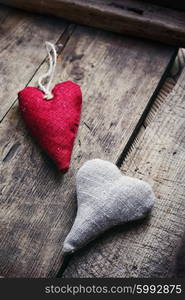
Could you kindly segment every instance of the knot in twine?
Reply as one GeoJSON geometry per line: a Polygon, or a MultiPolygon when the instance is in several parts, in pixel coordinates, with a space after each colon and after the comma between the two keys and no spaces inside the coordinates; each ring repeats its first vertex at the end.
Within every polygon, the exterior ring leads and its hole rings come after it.
{"type": "Polygon", "coordinates": [[[55,47],[55,45],[50,42],[46,41],[45,43],[47,52],[49,59],[49,68],[47,72],[39,77],[38,82],[39,89],[43,91],[45,94],[44,98],[48,100],[52,98],[53,98],[50,87],[53,79],[56,66],[57,57],[57,53],[55,47]],[[48,81],[47,84],[42,83],[44,79],[47,79],[48,77],[48,81]]]}

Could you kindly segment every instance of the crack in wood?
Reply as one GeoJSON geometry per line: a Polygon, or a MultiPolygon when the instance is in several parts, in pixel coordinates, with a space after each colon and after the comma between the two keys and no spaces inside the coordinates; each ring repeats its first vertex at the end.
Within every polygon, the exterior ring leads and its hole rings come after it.
{"type": "Polygon", "coordinates": [[[91,131],[92,129],[84,120],[83,124],[91,131]]]}
{"type": "Polygon", "coordinates": [[[130,149],[134,143],[135,140],[139,134],[141,128],[144,128],[146,131],[147,125],[145,122],[146,119],[155,103],[156,97],[157,99],[157,94],[158,94],[171,67],[177,54],[177,50],[176,52],[170,61],[162,77],[161,78],[157,87],[150,99],[138,122],[129,139],[122,153],[119,157],[116,163],[116,165],[120,168],[122,165],[128,154],[130,150],[130,149]]]}
{"type": "Polygon", "coordinates": [[[18,142],[16,143],[10,148],[8,152],[5,156],[2,161],[5,162],[9,161],[14,155],[17,150],[20,146],[21,144],[18,142]]]}

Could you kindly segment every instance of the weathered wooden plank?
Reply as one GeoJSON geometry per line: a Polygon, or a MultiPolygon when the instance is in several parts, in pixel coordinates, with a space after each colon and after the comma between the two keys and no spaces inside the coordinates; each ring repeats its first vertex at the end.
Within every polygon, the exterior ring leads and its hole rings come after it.
{"type": "MultiPolygon", "coordinates": [[[[56,275],[62,263],[62,244],[74,220],[76,206],[75,191],[75,173],[85,160],[97,157],[109,159],[115,162],[118,158],[129,138],[139,121],[159,83],[161,78],[174,56],[175,50],[170,47],[166,47],[153,43],[146,43],[141,40],[136,40],[89,28],[79,27],[71,37],[58,59],[55,81],[71,79],[81,84],[83,95],[83,110],[79,135],[75,145],[71,168],[65,176],[58,172],[51,162],[42,154],[27,133],[15,107],[11,110],[1,124],[1,136],[0,147],[2,155],[1,170],[1,189],[0,218],[1,234],[0,272],[2,276],[15,277],[43,277],[56,275]]],[[[45,69],[46,65],[43,65],[30,84],[36,84],[36,80],[41,72],[45,69]]]]}
{"type": "Polygon", "coordinates": [[[52,0],[54,1],[46,0],[29,0],[25,1],[21,0],[0,0],[1,3],[11,5],[23,9],[40,13],[44,13],[57,16],[62,17],[81,24],[88,25],[105,29],[120,33],[126,35],[130,35],[154,40],[173,45],[184,47],[185,45],[185,12],[173,10],[168,8],[158,6],[138,0],[92,0],[88,1],[84,0],[52,0]]]}
{"type": "Polygon", "coordinates": [[[152,185],[156,195],[156,202],[150,217],[144,221],[137,223],[132,223],[115,228],[108,232],[76,255],[71,261],[63,276],[66,277],[170,277],[178,274],[179,262],[176,264],[176,258],[179,257],[179,251],[185,230],[185,197],[184,193],[185,187],[185,92],[184,84],[185,80],[185,71],[184,71],[176,86],[169,96],[165,98],[164,91],[160,93],[155,104],[152,109],[134,146],[123,163],[122,170],[125,174],[137,177],[145,180],[152,185]]]}
{"type": "Polygon", "coordinates": [[[43,61],[46,56],[44,41],[48,40],[52,42],[56,42],[66,27],[68,23],[63,21],[52,18],[44,17],[37,15],[28,14],[16,9],[6,7],[1,5],[0,9],[0,67],[1,71],[0,82],[1,89],[0,98],[1,107],[0,112],[0,121],[2,119],[17,98],[17,92],[24,87],[36,71],[38,67],[43,61]]]}

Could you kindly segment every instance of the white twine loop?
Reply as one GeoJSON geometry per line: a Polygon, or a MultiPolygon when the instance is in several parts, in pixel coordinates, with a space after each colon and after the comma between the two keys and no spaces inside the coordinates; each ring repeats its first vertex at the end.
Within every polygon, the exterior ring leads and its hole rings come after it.
{"type": "Polygon", "coordinates": [[[47,72],[39,77],[38,82],[39,89],[43,91],[45,94],[44,98],[45,98],[48,100],[52,98],[53,96],[50,89],[50,86],[53,79],[56,66],[57,57],[57,53],[54,44],[51,43],[47,41],[46,43],[45,41],[46,46],[47,54],[48,52],[49,62],[49,68],[47,72]],[[44,78],[45,79],[48,78],[48,83],[44,85],[42,82],[44,78]]]}

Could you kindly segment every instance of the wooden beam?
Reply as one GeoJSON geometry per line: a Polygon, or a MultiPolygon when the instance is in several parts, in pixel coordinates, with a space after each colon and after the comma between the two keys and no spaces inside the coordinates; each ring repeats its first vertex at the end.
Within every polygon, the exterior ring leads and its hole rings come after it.
{"type": "Polygon", "coordinates": [[[144,221],[133,223],[115,228],[105,234],[74,256],[62,277],[136,277],[143,278],[148,277],[167,278],[177,276],[179,266],[177,261],[184,238],[185,222],[185,218],[184,214],[185,208],[185,124],[185,90],[184,86],[185,78],[185,70],[181,77],[172,92],[167,98],[166,96],[173,87],[173,83],[168,82],[162,90],[149,114],[137,139],[121,168],[124,174],[143,179],[150,183],[153,187],[156,197],[156,202],[150,217],[144,221]]]}
{"type": "Polygon", "coordinates": [[[112,31],[126,35],[136,36],[137,37],[146,38],[181,47],[185,47],[185,12],[177,11],[163,7],[161,7],[137,0],[126,0],[122,1],[118,0],[93,0],[89,1],[83,0],[52,0],[54,1],[46,0],[43,1],[39,0],[29,0],[25,1],[21,0],[0,0],[0,2],[6,4],[18,7],[30,11],[49,14],[68,19],[68,20],[82,24],[96,27],[112,31]]]}
{"type": "MultiPolygon", "coordinates": [[[[151,97],[155,92],[162,77],[173,59],[175,52],[173,48],[120,36],[107,32],[85,27],[78,27],[74,32],[58,58],[55,81],[73,80],[81,85],[83,96],[83,109],[79,134],[74,148],[71,167],[68,173],[64,176],[59,172],[40,150],[29,135],[20,117],[16,106],[11,109],[1,124],[1,131],[0,150],[2,154],[1,169],[0,233],[1,247],[1,253],[0,257],[1,275],[7,277],[54,277],[58,272],[63,261],[62,250],[62,244],[74,220],[76,209],[75,186],[75,175],[80,166],[88,159],[97,157],[115,162],[120,156],[132,133],[138,125],[142,116],[146,113],[146,109],[151,101],[151,97]]],[[[46,70],[47,65],[43,64],[29,84],[35,85],[39,75],[46,70]]]]}

